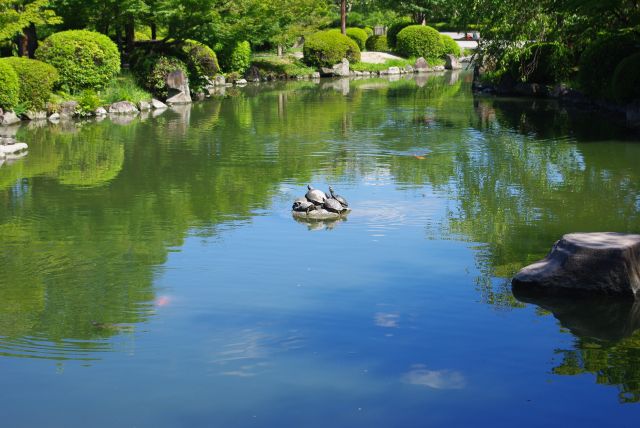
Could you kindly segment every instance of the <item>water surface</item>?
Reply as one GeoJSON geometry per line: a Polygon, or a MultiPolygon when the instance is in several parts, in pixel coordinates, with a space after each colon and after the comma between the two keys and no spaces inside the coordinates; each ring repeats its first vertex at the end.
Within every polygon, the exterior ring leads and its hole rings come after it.
{"type": "Polygon", "coordinates": [[[4,386],[0,403],[2,426],[270,427],[555,426],[562,422],[585,426],[632,426],[640,413],[640,358],[639,307],[628,302],[521,302],[512,295],[508,280],[521,267],[542,257],[562,234],[577,231],[640,232],[640,142],[613,118],[541,101],[473,98],[468,74],[446,74],[413,79],[300,82],[228,90],[225,97],[138,118],[23,126],[16,134],[31,147],[27,158],[0,167],[0,372],[4,386]],[[304,193],[307,182],[326,190],[330,183],[354,208],[346,222],[301,224],[290,216],[291,201],[304,193]]]}

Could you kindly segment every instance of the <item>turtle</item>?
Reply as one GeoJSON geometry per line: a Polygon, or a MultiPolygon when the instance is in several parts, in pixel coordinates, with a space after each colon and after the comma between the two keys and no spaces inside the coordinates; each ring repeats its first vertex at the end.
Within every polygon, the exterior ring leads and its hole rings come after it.
{"type": "Polygon", "coordinates": [[[304,197],[315,205],[322,205],[325,201],[327,198],[326,194],[320,190],[316,189],[315,189],[310,185],[308,185],[308,191],[304,197]]]}
{"type": "Polygon", "coordinates": [[[330,194],[332,199],[337,200],[343,207],[347,208],[348,206],[348,202],[342,196],[335,194],[332,187],[330,186],[329,185],[330,194]]]}
{"type": "Polygon", "coordinates": [[[315,205],[311,202],[309,201],[305,198],[299,198],[294,201],[292,208],[292,210],[300,212],[308,212],[313,207],[315,210],[315,205]]]}
{"type": "Polygon", "coordinates": [[[325,201],[322,206],[327,211],[336,213],[340,214],[345,211],[347,210],[338,200],[331,198],[326,200],[325,201]]]}

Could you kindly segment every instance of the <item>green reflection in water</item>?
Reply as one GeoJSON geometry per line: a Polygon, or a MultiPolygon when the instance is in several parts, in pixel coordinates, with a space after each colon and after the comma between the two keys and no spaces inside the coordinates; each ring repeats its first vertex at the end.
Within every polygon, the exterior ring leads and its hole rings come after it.
{"type": "MultiPolygon", "coordinates": [[[[480,275],[475,282],[484,302],[502,310],[524,306],[512,294],[507,280],[520,267],[542,257],[554,240],[568,231],[609,230],[627,232],[640,231],[640,144],[629,144],[626,133],[589,113],[563,109],[550,102],[474,99],[469,90],[469,74],[448,74],[414,79],[304,82],[227,90],[227,97],[132,120],[123,118],[99,123],[72,123],[20,129],[18,136],[31,145],[29,157],[0,169],[0,331],[4,339],[0,354],[57,358],[74,358],[110,348],[109,337],[123,334],[153,314],[154,278],[172,248],[179,247],[190,232],[206,237],[242,224],[270,207],[282,183],[305,184],[320,175],[333,182],[355,183],[372,174],[386,172],[400,191],[426,186],[449,199],[446,219],[430,219],[425,226],[427,238],[473,241],[480,275]]],[[[578,331],[574,349],[560,351],[565,359],[553,372],[560,374],[597,373],[599,382],[619,385],[625,401],[638,401],[638,333],[596,345],[578,331]]]]}

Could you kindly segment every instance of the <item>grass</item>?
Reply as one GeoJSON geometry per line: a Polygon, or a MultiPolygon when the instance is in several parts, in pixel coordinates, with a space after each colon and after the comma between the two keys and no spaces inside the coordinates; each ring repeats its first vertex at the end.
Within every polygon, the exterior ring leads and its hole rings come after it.
{"type": "Polygon", "coordinates": [[[152,98],[151,94],[139,87],[134,78],[130,73],[122,73],[121,75],[112,80],[106,88],[99,93],[100,100],[106,104],[111,104],[120,101],[128,101],[133,103],[137,103],[141,101],[148,101],[152,98]]]}
{"type": "Polygon", "coordinates": [[[307,66],[297,59],[289,56],[285,57],[269,56],[253,57],[252,65],[257,67],[263,76],[270,76],[278,78],[288,78],[302,76],[307,76],[317,71],[313,68],[307,66]]]}

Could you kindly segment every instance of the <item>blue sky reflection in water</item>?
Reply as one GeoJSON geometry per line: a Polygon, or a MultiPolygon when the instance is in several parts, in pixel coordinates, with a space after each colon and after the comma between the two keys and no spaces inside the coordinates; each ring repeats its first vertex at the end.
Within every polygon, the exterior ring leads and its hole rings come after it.
{"type": "Polygon", "coordinates": [[[635,305],[623,303],[518,302],[507,282],[520,267],[543,256],[557,237],[574,230],[640,232],[640,143],[612,119],[539,101],[473,98],[468,75],[444,74],[421,79],[305,82],[233,89],[225,97],[139,119],[21,127],[17,137],[31,145],[29,157],[0,169],[0,367],[5,392],[0,403],[4,425],[13,427],[58,426],[388,427],[393,426],[536,426],[559,423],[630,426],[640,410],[640,339],[635,305]],[[346,222],[308,224],[295,221],[290,214],[291,201],[304,193],[307,182],[324,189],[330,184],[354,207],[346,222]]]}

